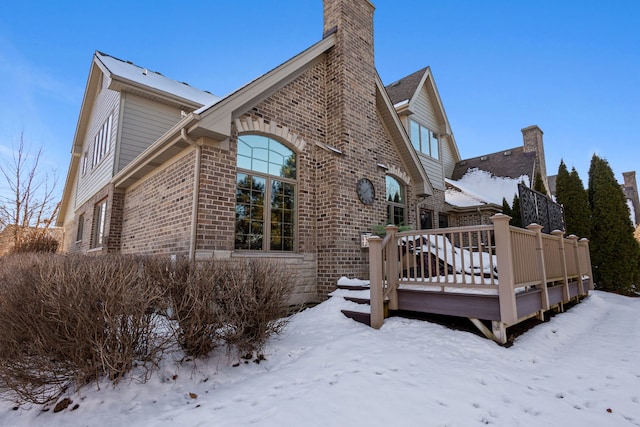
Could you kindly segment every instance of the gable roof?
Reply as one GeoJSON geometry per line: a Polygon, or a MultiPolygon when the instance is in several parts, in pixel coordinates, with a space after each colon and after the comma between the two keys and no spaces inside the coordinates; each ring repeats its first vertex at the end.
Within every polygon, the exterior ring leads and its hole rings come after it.
{"type": "MultiPolygon", "coordinates": [[[[233,120],[292,81],[323,58],[325,53],[335,45],[335,32],[320,41],[294,57],[223,98],[209,105],[204,106],[186,116],[164,135],[136,158],[113,178],[116,187],[125,188],[145,175],[161,163],[196,140],[200,141],[221,142],[229,138],[231,134],[231,124],[233,120]]],[[[416,195],[433,195],[433,188],[389,99],[381,81],[376,73],[376,103],[384,124],[396,146],[411,177],[416,195]]]]}
{"type": "Polygon", "coordinates": [[[119,188],[126,188],[144,176],[156,167],[183,149],[195,143],[220,143],[230,138],[233,119],[245,112],[249,107],[265,99],[279,89],[296,78],[313,65],[320,61],[326,51],[335,45],[335,34],[331,34],[294,57],[221,99],[211,104],[202,107],[188,114],[114,176],[114,185],[119,188]]]}
{"type": "Polygon", "coordinates": [[[430,67],[427,66],[397,81],[390,84],[385,87],[390,99],[398,114],[412,114],[415,109],[415,105],[421,92],[422,88],[426,89],[432,102],[438,119],[442,127],[439,132],[447,137],[448,142],[455,162],[461,159],[460,154],[450,124],[431,71],[430,67]]]}
{"type": "Polygon", "coordinates": [[[428,66],[386,86],[386,89],[390,99],[394,106],[404,101],[408,101],[412,99],[421,83],[428,68],[428,66]]]}
{"type": "Polygon", "coordinates": [[[206,104],[219,100],[220,98],[210,93],[192,87],[187,84],[170,79],[159,73],[138,66],[128,61],[124,61],[96,50],[93,56],[71,150],[72,157],[66,179],[59,214],[55,225],[62,226],[69,205],[73,187],[77,176],[84,138],[88,128],[91,113],[96,96],[102,84],[102,79],[107,79],[107,88],[117,91],[126,91],[162,102],[191,110],[198,108],[206,104]]]}
{"type": "Polygon", "coordinates": [[[536,157],[534,152],[524,152],[523,146],[510,149],[469,159],[462,160],[456,163],[452,177],[453,180],[459,180],[469,169],[479,169],[489,172],[495,176],[501,177],[518,178],[526,174],[532,180],[535,166],[536,157]]]}
{"type": "MultiPolygon", "coordinates": [[[[68,173],[58,224],[63,223],[78,168],[85,123],[91,110],[88,100],[94,99],[101,71],[110,78],[109,87],[115,90],[140,91],[145,95],[158,97],[168,102],[189,102],[196,107],[111,179],[116,188],[126,188],[187,147],[196,144],[224,144],[230,136],[233,120],[295,79],[308,69],[323,59],[326,52],[335,45],[336,32],[327,34],[324,38],[304,51],[225,97],[219,98],[169,79],[131,63],[97,52],[94,56],[76,133],[72,161],[68,173]],[[178,93],[169,93],[174,89],[178,93]]],[[[433,189],[380,79],[376,73],[376,104],[384,125],[397,148],[411,178],[414,190],[419,195],[433,195],[433,189]]]]}
{"type": "Polygon", "coordinates": [[[398,142],[396,146],[403,161],[412,178],[414,190],[416,195],[434,195],[433,187],[411,143],[410,139],[399,118],[378,74],[376,72],[376,104],[384,124],[392,139],[398,142]]]}
{"type": "Polygon", "coordinates": [[[168,98],[174,102],[182,102],[186,104],[191,104],[195,107],[210,104],[219,100],[220,98],[206,91],[201,90],[191,86],[184,82],[180,82],[166,77],[160,73],[139,66],[129,61],[125,61],[99,51],[95,51],[95,57],[96,63],[110,79],[109,87],[114,90],[118,90],[139,88],[143,90],[145,94],[155,93],[159,96],[168,98]]]}

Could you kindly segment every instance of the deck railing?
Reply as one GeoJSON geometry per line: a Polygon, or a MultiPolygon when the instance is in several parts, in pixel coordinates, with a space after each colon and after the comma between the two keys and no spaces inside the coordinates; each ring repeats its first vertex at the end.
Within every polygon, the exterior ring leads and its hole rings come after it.
{"type": "Polygon", "coordinates": [[[501,214],[492,216],[493,225],[486,225],[399,232],[396,226],[387,226],[385,239],[374,237],[369,240],[371,296],[371,326],[378,328],[383,324],[385,302],[392,311],[398,309],[397,290],[399,286],[419,285],[426,286],[433,291],[474,293],[487,291],[499,295],[501,324],[508,326],[519,322],[516,304],[516,293],[533,288],[540,289],[543,310],[550,309],[548,286],[563,286],[563,301],[570,300],[569,283],[578,281],[578,295],[584,295],[588,289],[593,289],[592,275],[588,241],[574,236],[564,237],[562,231],[556,231],[551,234],[542,234],[540,225],[533,224],[524,229],[508,225],[511,217],[501,214]],[[583,285],[583,279],[587,279],[587,290],[583,285]]]}

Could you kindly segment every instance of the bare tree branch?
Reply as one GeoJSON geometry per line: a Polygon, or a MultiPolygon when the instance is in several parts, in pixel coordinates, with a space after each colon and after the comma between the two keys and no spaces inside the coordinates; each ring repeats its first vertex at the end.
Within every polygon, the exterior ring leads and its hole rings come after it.
{"type": "Polygon", "coordinates": [[[23,130],[16,145],[13,149],[11,158],[0,165],[0,176],[4,177],[5,185],[0,180],[0,229],[10,226],[14,226],[14,242],[16,246],[27,237],[44,235],[52,224],[58,213],[60,204],[57,200],[56,186],[58,181],[56,173],[43,171],[40,162],[43,152],[42,147],[38,148],[32,155],[30,147],[25,141],[23,130]]]}

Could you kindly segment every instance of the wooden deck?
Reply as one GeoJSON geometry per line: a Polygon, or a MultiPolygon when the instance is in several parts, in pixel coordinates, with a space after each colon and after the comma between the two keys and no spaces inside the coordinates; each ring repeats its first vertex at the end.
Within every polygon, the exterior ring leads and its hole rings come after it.
{"type": "Polygon", "coordinates": [[[483,328],[478,320],[491,321],[492,328],[482,332],[499,342],[507,342],[506,328],[534,316],[542,319],[546,311],[555,308],[562,310],[564,303],[586,296],[593,285],[588,243],[585,239],[580,241],[574,236],[564,237],[560,231],[548,235],[542,234],[540,226],[534,224],[525,229],[508,226],[509,216],[498,214],[492,218],[494,225],[415,231],[398,233],[396,227],[388,227],[385,239],[374,238],[370,240],[371,317],[369,324],[375,328],[380,327],[384,320],[386,303],[391,311],[407,311],[464,317],[470,318],[479,328],[483,328]]]}

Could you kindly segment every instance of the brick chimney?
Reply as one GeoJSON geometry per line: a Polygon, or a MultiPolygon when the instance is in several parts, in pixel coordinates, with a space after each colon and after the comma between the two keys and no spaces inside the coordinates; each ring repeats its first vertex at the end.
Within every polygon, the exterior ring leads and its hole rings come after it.
{"type": "Polygon", "coordinates": [[[635,213],[635,217],[634,220],[636,225],[640,224],[640,203],[636,178],[636,171],[631,171],[629,172],[623,172],[624,183],[623,188],[626,198],[632,201],[635,213]]]}
{"type": "Polygon", "coordinates": [[[353,148],[354,143],[367,145],[369,139],[365,136],[370,132],[368,118],[375,114],[375,76],[373,36],[373,19],[374,7],[369,0],[324,0],[324,34],[336,31],[336,46],[329,52],[327,64],[327,108],[329,112],[329,131],[327,142],[343,150],[348,151],[353,148]],[[336,123],[340,128],[333,128],[336,123]]]}
{"type": "MultiPolygon", "coordinates": [[[[543,132],[537,125],[533,125],[520,130],[523,136],[524,152],[527,153],[531,152],[535,153],[536,159],[535,172],[540,174],[542,178],[548,194],[552,194],[550,192],[547,176],[544,150],[543,137],[543,132]]],[[[536,176],[532,176],[532,180],[531,184],[532,186],[536,176]]]]}
{"type": "Polygon", "coordinates": [[[318,261],[318,288],[321,294],[335,288],[336,281],[340,276],[357,277],[368,277],[368,253],[360,248],[361,233],[371,229],[371,225],[380,223],[386,216],[384,174],[379,171],[376,158],[380,139],[376,131],[382,128],[376,109],[376,72],[374,64],[373,25],[374,5],[368,0],[324,0],[324,35],[335,37],[335,44],[326,54],[325,104],[326,108],[326,129],[324,142],[340,151],[340,156],[321,149],[316,150],[316,203],[319,214],[317,221],[318,261]],[[369,206],[359,202],[356,191],[356,182],[363,177],[372,180],[376,191],[375,202],[369,206]]]}

